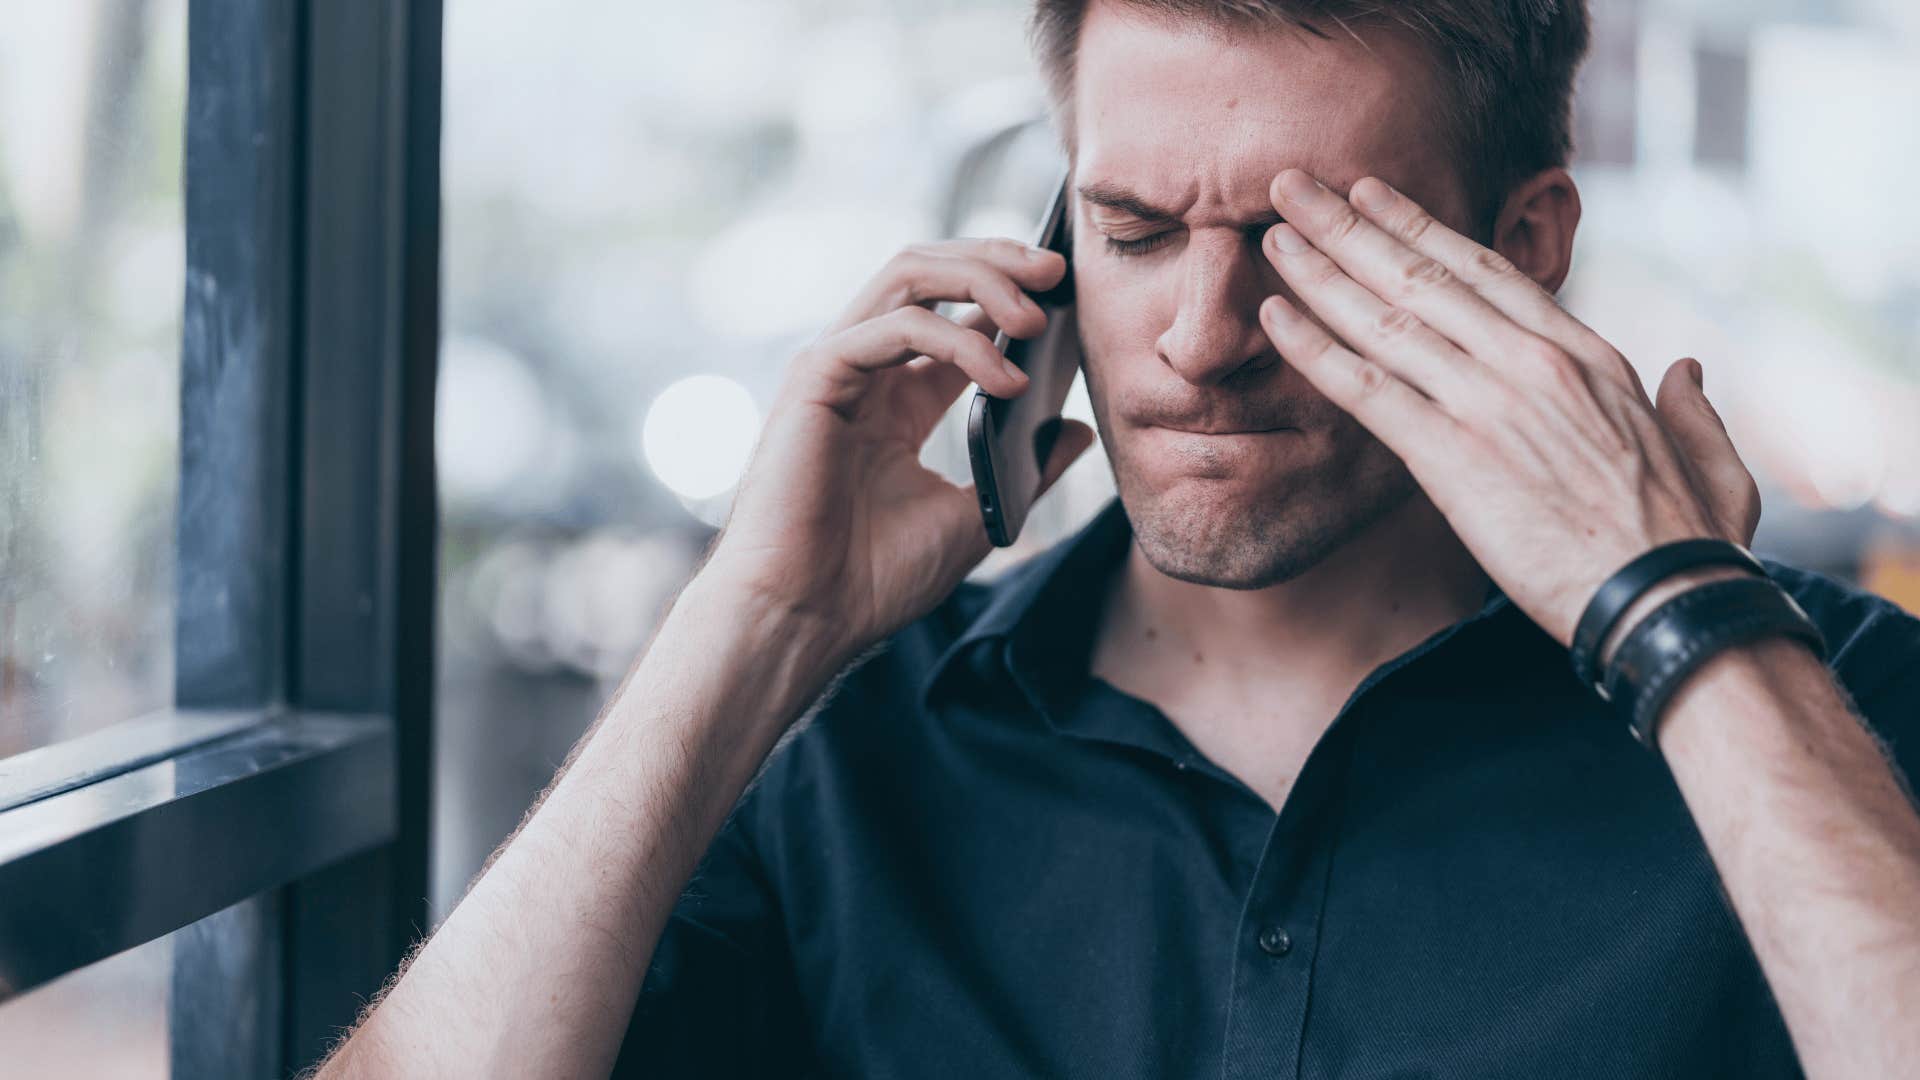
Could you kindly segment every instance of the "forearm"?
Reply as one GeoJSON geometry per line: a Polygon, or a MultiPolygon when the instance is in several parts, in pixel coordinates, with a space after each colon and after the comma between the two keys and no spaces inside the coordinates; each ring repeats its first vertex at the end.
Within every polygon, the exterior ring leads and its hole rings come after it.
{"type": "Polygon", "coordinates": [[[696,864],[762,760],[833,675],[840,656],[821,629],[764,611],[721,581],[696,579],[674,604],[652,644],[580,745],[548,794],[321,1075],[325,1076],[603,1075],[610,1069],[658,938],[696,864]]]}
{"type": "Polygon", "coordinates": [[[1810,651],[1786,639],[1772,639],[1718,656],[1684,684],[1660,723],[1657,742],[1693,815],[1789,1028],[1803,1066],[1811,1077],[1891,1076],[1920,1059],[1920,894],[1920,817],[1876,739],[1855,716],[1825,667],[1810,651]]]}

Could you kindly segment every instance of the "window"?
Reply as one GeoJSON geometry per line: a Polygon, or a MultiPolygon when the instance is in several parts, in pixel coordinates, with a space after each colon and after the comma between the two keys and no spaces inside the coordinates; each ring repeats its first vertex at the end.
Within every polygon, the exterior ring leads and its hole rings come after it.
{"type": "MultiPolygon", "coordinates": [[[[142,4],[96,2],[34,5],[13,12],[0,28],[0,758],[97,731],[116,721],[170,707],[173,687],[173,576],[184,231],[181,156],[186,90],[186,6],[184,0],[142,4]]],[[[106,1076],[165,1075],[170,935],[60,979],[0,1011],[0,1047],[20,1075],[106,1076]]]]}
{"type": "Polygon", "coordinates": [[[0,904],[0,1041],[32,1033],[38,1070],[232,1078],[284,1074],[310,1063],[391,971],[425,918],[426,805],[435,534],[432,413],[437,333],[439,4],[426,0],[356,7],[277,0],[160,0],[49,5],[8,21],[0,38],[0,524],[0,672],[0,904]],[[90,1043],[59,1038],[89,1027],[90,1043]]]}
{"type": "Polygon", "coordinates": [[[171,704],[174,520],[176,498],[180,319],[184,241],[180,176],[185,84],[185,0],[145,4],[99,2],[28,5],[0,24],[0,757],[86,733],[171,704]]]}
{"type": "Polygon", "coordinates": [[[66,1080],[103,1080],[127,1077],[164,1077],[168,1075],[168,986],[172,970],[174,935],[167,935],[68,974],[0,1008],[0,1046],[6,1049],[10,1072],[23,1077],[62,1077],[66,1080]]]}

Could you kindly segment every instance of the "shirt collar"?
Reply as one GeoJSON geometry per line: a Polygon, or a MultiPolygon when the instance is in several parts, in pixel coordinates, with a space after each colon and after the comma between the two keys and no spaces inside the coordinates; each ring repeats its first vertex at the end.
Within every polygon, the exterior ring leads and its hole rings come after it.
{"type": "Polygon", "coordinates": [[[958,638],[935,661],[921,688],[921,705],[927,707],[946,673],[957,667],[983,641],[1008,641],[1017,635],[1024,644],[1040,635],[1060,644],[1085,646],[1091,642],[1091,623],[1097,614],[1097,602],[1108,574],[1117,568],[1131,541],[1131,526],[1116,495],[1073,535],[1012,568],[989,585],[989,601],[958,638]],[[1079,633],[1069,624],[1086,621],[1079,633]]]}
{"type": "MultiPolygon", "coordinates": [[[[1010,674],[1016,649],[1025,662],[1017,666],[1027,671],[1084,672],[1108,581],[1127,551],[1132,537],[1131,524],[1117,495],[1073,535],[1012,568],[988,585],[988,602],[957,639],[938,656],[920,687],[920,705],[928,708],[946,677],[960,668],[981,642],[995,642],[996,675],[1010,674]]],[[[1513,604],[1500,587],[1490,582],[1481,610],[1436,634],[1425,644],[1387,667],[1398,667],[1437,646],[1466,627],[1502,616],[1513,604]]]]}

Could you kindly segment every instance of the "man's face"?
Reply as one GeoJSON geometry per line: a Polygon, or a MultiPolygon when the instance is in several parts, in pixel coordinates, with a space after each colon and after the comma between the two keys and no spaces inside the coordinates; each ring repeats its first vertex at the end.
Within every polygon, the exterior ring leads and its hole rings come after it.
{"type": "Polygon", "coordinates": [[[1112,0],[1091,3],[1079,46],[1073,255],[1086,376],[1095,415],[1137,541],[1151,565],[1174,578],[1222,587],[1257,588],[1295,577],[1418,491],[1397,457],[1319,393],[1276,351],[1257,320],[1259,302],[1276,291],[1293,298],[1262,252],[1263,233],[1277,217],[1269,198],[1270,181],[1286,166],[1301,167],[1341,193],[1366,174],[1385,179],[1463,232],[1467,200],[1430,103],[1436,88],[1429,62],[1414,43],[1383,33],[1316,39],[1282,29],[1238,30],[1227,36],[1198,23],[1160,21],[1112,0]],[[1122,191],[1173,215],[1158,221],[1100,201],[1122,191]],[[1129,255],[1111,249],[1109,241],[1152,239],[1152,248],[1129,255]]]}

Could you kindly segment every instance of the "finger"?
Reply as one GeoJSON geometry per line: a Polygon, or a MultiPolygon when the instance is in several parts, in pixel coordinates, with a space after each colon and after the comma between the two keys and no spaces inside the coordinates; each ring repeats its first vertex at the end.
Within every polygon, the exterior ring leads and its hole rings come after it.
{"type": "MultiPolygon", "coordinates": [[[[1287,169],[1274,179],[1271,195],[1275,207],[1321,251],[1352,277],[1385,302],[1412,312],[1435,331],[1468,352],[1483,358],[1506,356],[1533,343],[1534,336],[1457,276],[1440,259],[1413,246],[1422,229],[1438,224],[1409,199],[1399,199],[1386,217],[1363,216],[1358,194],[1351,204],[1300,169],[1287,169]]],[[[1375,190],[1363,179],[1350,194],[1375,190]]]]}
{"type": "MultiPolygon", "coordinates": [[[[1095,432],[1083,422],[1056,417],[1049,432],[1053,439],[1035,496],[1036,500],[1056,483],[1067,470],[1096,440],[1095,432]]],[[[985,531],[984,521],[980,512],[976,485],[969,483],[951,490],[961,497],[949,502],[942,500],[942,509],[953,514],[958,529],[975,540],[976,554],[969,548],[962,551],[962,565],[969,567],[975,565],[991,551],[993,546],[985,531]]]]}
{"type": "Polygon", "coordinates": [[[979,333],[992,341],[1001,330],[990,313],[977,305],[970,304],[959,307],[947,316],[959,326],[979,333]]]}
{"type": "Polygon", "coordinates": [[[1716,520],[1736,539],[1750,544],[1761,515],[1761,502],[1757,484],[1737,453],[1719,415],[1704,394],[1698,361],[1688,357],[1670,366],[1658,386],[1656,409],[1663,425],[1690,466],[1716,520]]]}
{"type": "MultiPolygon", "coordinates": [[[[1356,181],[1349,193],[1353,210],[1407,247],[1437,262],[1450,276],[1489,303],[1521,329],[1554,344],[1620,382],[1635,388],[1643,401],[1648,400],[1635,370],[1606,340],[1568,312],[1547,291],[1505,257],[1441,223],[1417,203],[1375,176],[1356,181]]],[[[1508,350],[1523,348],[1518,342],[1507,345],[1508,350]]]]}
{"type": "Polygon", "coordinates": [[[1057,417],[1048,430],[1052,443],[1048,451],[1038,490],[1041,495],[1050,488],[1079,457],[1094,444],[1096,436],[1094,430],[1084,422],[1057,417]]]}
{"type": "Polygon", "coordinates": [[[1431,398],[1444,403],[1458,403],[1477,391],[1482,365],[1441,336],[1408,309],[1390,305],[1347,274],[1340,265],[1312,245],[1290,224],[1280,223],[1267,230],[1266,255],[1299,299],[1339,336],[1365,356],[1381,364],[1431,398]]]}
{"type": "Polygon", "coordinates": [[[930,309],[942,301],[970,301],[990,313],[1012,336],[1028,336],[1044,323],[1044,314],[1011,275],[989,262],[916,247],[900,253],[857,295],[840,317],[825,333],[831,335],[897,309],[914,306],[930,309]]]}
{"type": "MultiPolygon", "coordinates": [[[[955,401],[974,381],[962,367],[922,355],[909,362],[904,373],[901,402],[902,407],[909,410],[915,437],[924,439],[955,401]]],[[[999,330],[989,315],[975,306],[970,305],[954,314],[953,319],[959,326],[978,333],[992,341],[999,330]]]]}
{"type": "Polygon", "coordinates": [[[1293,365],[1325,396],[1354,417],[1400,457],[1412,469],[1450,435],[1455,423],[1435,404],[1383,366],[1362,357],[1343,346],[1281,296],[1269,296],[1259,308],[1262,325],[1285,361],[1293,365]]]}
{"type": "Polygon", "coordinates": [[[1057,252],[1004,237],[959,237],[937,242],[934,246],[936,250],[959,257],[976,259],[997,266],[1014,278],[1025,288],[1032,291],[1044,291],[1059,285],[1067,269],[1066,257],[1057,252]]]}
{"type": "Polygon", "coordinates": [[[799,359],[802,369],[824,380],[823,402],[839,410],[849,407],[867,392],[871,372],[905,363],[920,354],[958,367],[990,393],[1003,397],[1016,396],[1026,388],[1027,379],[980,331],[965,327],[921,307],[904,307],[866,321],[811,345],[799,359]]]}
{"type": "Polygon", "coordinates": [[[1005,238],[968,239],[913,246],[894,256],[823,333],[826,337],[895,309],[910,306],[930,307],[941,301],[973,301],[989,312],[1014,337],[1034,337],[1044,325],[1044,315],[1027,292],[1048,290],[1059,283],[1065,272],[1065,259],[1057,253],[1039,249],[1005,238]]]}

